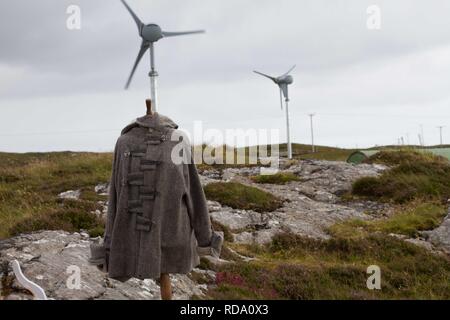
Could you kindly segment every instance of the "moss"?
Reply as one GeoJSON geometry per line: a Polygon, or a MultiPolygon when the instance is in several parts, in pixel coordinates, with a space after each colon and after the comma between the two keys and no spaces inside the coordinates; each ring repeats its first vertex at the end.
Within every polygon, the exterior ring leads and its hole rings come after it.
{"type": "Polygon", "coordinates": [[[13,277],[9,275],[9,261],[5,261],[0,264],[0,289],[1,289],[0,293],[0,297],[6,297],[12,293],[13,291],[12,286],[14,281],[13,277]]]}
{"type": "Polygon", "coordinates": [[[330,234],[336,237],[344,238],[355,237],[361,237],[370,233],[379,232],[387,234],[393,233],[406,235],[410,237],[414,237],[418,236],[420,231],[429,230],[433,229],[439,226],[446,214],[446,207],[435,203],[424,203],[416,204],[414,203],[407,206],[400,207],[392,216],[386,219],[382,219],[371,221],[365,221],[356,219],[342,222],[334,225],[329,228],[330,234]]]}
{"type": "Polygon", "coordinates": [[[199,269],[204,270],[214,270],[214,266],[212,264],[208,259],[204,257],[200,257],[200,264],[198,266],[199,269]]]}
{"type": "Polygon", "coordinates": [[[212,279],[203,273],[192,271],[192,272],[188,274],[188,277],[195,282],[199,284],[211,284],[213,283],[212,279]]]}
{"type": "Polygon", "coordinates": [[[300,179],[298,176],[293,173],[289,172],[285,172],[287,173],[279,173],[271,175],[260,175],[251,177],[251,180],[255,182],[255,183],[268,184],[285,184],[292,181],[299,181],[300,179]]]}
{"type": "Polygon", "coordinates": [[[29,295],[31,296],[31,292],[26,289],[18,287],[15,286],[15,276],[9,272],[10,270],[8,261],[5,261],[0,264],[0,298],[2,297],[6,297],[14,293],[20,293],[24,294],[29,295]]]}
{"type": "Polygon", "coordinates": [[[107,200],[107,196],[97,194],[94,190],[94,188],[86,188],[86,187],[81,190],[81,192],[80,199],[94,202],[101,201],[105,201],[107,200]]]}
{"type": "Polygon", "coordinates": [[[220,258],[224,260],[231,261],[241,261],[242,259],[235,253],[225,244],[222,248],[220,258]]]}
{"type": "Polygon", "coordinates": [[[68,210],[64,209],[63,210],[54,212],[49,214],[37,215],[26,218],[16,223],[9,231],[10,234],[14,236],[20,234],[43,230],[63,230],[73,232],[83,230],[89,230],[93,236],[102,235],[104,226],[103,222],[93,213],[68,210]]]}
{"type": "Polygon", "coordinates": [[[282,201],[276,197],[269,193],[254,187],[244,185],[240,183],[230,182],[219,182],[208,184],[204,189],[207,198],[221,203],[236,209],[240,209],[253,210],[259,212],[268,212],[276,210],[282,206],[282,201]]]}
{"type": "Polygon", "coordinates": [[[93,238],[100,237],[102,237],[104,235],[105,229],[103,225],[98,225],[94,227],[89,229],[88,232],[89,236],[93,238]]]}
{"type": "Polygon", "coordinates": [[[229,227],[224,225],[213,219],[211,220],[213,228],[216,231],[222,231],[224,234],[224,240],[228,242],[233,242],[234,240],[233,234],[232,233],[229,227]]]}
{"type": "Polygon", "coordinates": [[[381,182],[380,181],[377,177],[362,177],[353,183],[352,189],[352,193],[360,196],[371,197],[375,196],[377,193],[377,191],[380,187],[381,182]]]}

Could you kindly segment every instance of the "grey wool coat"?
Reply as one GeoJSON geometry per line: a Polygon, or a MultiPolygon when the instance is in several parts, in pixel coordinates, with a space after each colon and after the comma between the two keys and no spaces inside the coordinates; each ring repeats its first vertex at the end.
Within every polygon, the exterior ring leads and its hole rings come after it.
{"type": "MultiPolygon", "coordinates": [[[[178,127],[172,120],[155,112],[155,115],[141,117],[123,129],[122,133],[116,144],[109,193],[107,222],[104,239],[104,245],[106,256],[106,267],[109,277],[123,281],[133,277],[140,279],[157,278],[163,273],[188,273],[199,264],[199,250],[223,244],[217,240],[218,235],[212,228],[206,201],[195,164],[191,163],[174,164],[171,157],[172,150],[180,141],[172,141],[171,136],[178,127]]],[[[215,247],[216,251],[220,252],[220,247],[215,247]]]]}

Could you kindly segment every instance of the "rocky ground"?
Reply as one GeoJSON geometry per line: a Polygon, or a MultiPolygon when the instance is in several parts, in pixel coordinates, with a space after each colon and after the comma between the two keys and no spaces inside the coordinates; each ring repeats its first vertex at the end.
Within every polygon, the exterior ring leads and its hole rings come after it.
{"type": "Polygon", "coordinates": [[[342,203],[340,196],[350,190],[352,182],[361,177],[378,175],[385,167],[377,165],[360,165],[356,166],[341,162],[317,161],[303,161],[282,170],[292,172],[300,177],[300,181],[290,182],[284,185],[264,184],[255,184],[248,177],[259,174],[259,168],[231,169],[225,169],[222,174],[214,171],[204,172],[204,184],[219,180],[236,181],[263,189],[285,200],[283,207],[270,213],[260,213],[249,210],[240,210],[224,207],[216,202],[209,202],[212,218],[229,227],[234,233],[235,241],[247,243],[252,242],[263,243],[269,241],[274,234],[280,231],[290,231],[297,234],[317,238],[328,238],[325,229],[336,222],[351,218],[372,219],[371,213],[389,214],[389,206],[367,201],[363,202],[342,203]]]}
{"type": "MultiPolygon", "coordinates": [[[[126,299],[160,299],[160,292],[158,284],[152,280],[142,280],[132,279],[125,283],[109,279],[94,266],[88,265],[90,239],[88,235],[83,233],[70,233],[59,231],[44,231],[13,238],[0,243],[0,249],[1,253],[0,262],[3,266],[9,261],[15,259],[19,261],[26,276],[31,280],[45,289],[47,295],[50,299],[93,300],[111,299],[115,300],[126,299]],[[79,268],[80,280],[80,286],[77,288],[77,281],[73,276],[79,272],[75,268],[79,268]]],[[[185,275],[174,275],[172,278],[174,299],[188,299],[194,295],[202,295],[207,286],[195,282],[185,275]]],[[[3,279],[10,279],[15,281],[9,285],[15,290],[5,299],[31,299],[30,294],[21,291],[19,285],[10,271],[3,275],[3,279]]],[[[206,277],[214,277],[214,273],[196,269],[193,271],[206,277]]]]}
{"type": "MultiPolygon", "coordinates": [[[[353,181],[361,177],[378,175],[386,168],[379,165],[354,165],[341,162],[315,161],[309,160],[289,165],[281,163],[282,170],[292,172],[300,177],[300,181],[290,182],[284,185],[255,184],[248,178],[259,173],[259,167],[247,168],[203,171],[201,178],[204,185],[215,181],[236,181],[263,189],[284,200],[284,205],[276,211],[268,213],[260,213],[249,210],[239,210],[230,208],[213,201],[208,202],[212,218],[230,229],[236,243],[267,242],[279,231],[289,231],[305,236],[317,238],[327,238],[326,228],[335,223],[350,218],[369,219],[379,218],[390,214],[391,208],[386,205],[368,201],[347,203],[342,201],[341,196],[349,190],[353,181]]],[[[70,233],[58,231],[44,231],[0,241],[0,278],[0,291],[5,295],[2,299],[31,299],[30,295],[22,290],[13,277],[9,265],[10,260],[17,259],[21,264],[26,276],[43,287],[49,298],[56,299],[160,299],[159,286],[154,280],[141,281],[134,279],[124,283],[108,279],[103,273],[87,263],[90,239],[86,233],[70,233]],[[72,265],[79,268],[81,277],[80,287],[69,289],[67,283],[72,265]],[[7,285],[9,290],[1,289],[7,285]]],[[[188,299],[194,295],[202,296],[207,288],[204,279],[214,280],[215,272],[196,269],[191,275],[172,275],[172,280],[175,299],[188,299]]],[[[427,246],[431,249],[440,248],[450,254],[450,213],[442,225],[437,229],[423,233],[428,242],[417,240],[418,245],[427,246]]],[[[76,190],[58,195],[64,198],[77,199],[80,193],[76,190]]],[[[106,194],[107,185],[98,185],[95,191],[100,194],[106,194]]],[[[106,209],[106,202],[103,210],[98,210],[97,215],[104,216],[106,209]]]]}

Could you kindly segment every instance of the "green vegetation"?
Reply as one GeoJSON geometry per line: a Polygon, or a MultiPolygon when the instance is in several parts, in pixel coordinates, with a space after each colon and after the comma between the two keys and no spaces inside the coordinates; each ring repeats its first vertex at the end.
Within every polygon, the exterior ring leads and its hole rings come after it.
{"type": "Polygon", "coordinates": [[[433,229],[439,226],[446,213],[446,201],[450,194],[450,165],[445,159],[424,153],[406,152],[397,153],[392,152],[378,154],[371,161],[392,166],[379,177],[360,178],[353,186],[353,195],[379,200],[403,203],[398,205],[393,215],[387,218],[368,221],[358,220],[345,221],[330,227],[329,232],[332,237],[328,240],[317,240],[286,233],[278,234],[268,245],[227,243],[230,247],[240,254],[256,258],[249,262],[236,261],[236,263],[219,267],[216,279],[217,286],[208,292],[208,296],[213,299],[450,299],[450,259],[446,256],[437,255],[423,248],[389,235],[400,234],[410,237],[416,237],[420,231],[433,229]],[[367,267],[371,265],[378,265],[382,271],[382,290],[370,290],[366,288],[367,267]]]}
{"type": "MultiPolygon", "coordinates": [[[[292,146],[293,157],[296,159],[314,159],[318,160],[341,161],[346,161],[349,155],[357,150],[349,149],[343,149],[335,147],[321,146],[316,146],[315,149],[316,150],[313,154],[311,151],[311,145],[307,144],[301,144],[293,143],[292,146]]],[[[287,144],[279,144],[279,151],[282,156],[285,156],[287,153],[287,144]]]]}
{"type": "Polygon", "coordinates": [[[73,232],[81,230],[88,230],[91,236],[103,235],[104,228],[102,227],[103,222],[99,220],[96,216],[88,211],[80,210],[70,210],[66,208],[61,211],[56,211],[49,214],[36,215],[31,217],[25,218],[14,225],[9,231],[12,236],[18,235],[22,233],[27,233],[39,230],[63,230],[73,232]]]}
{"type": "MultiPolygon", "coordinates": [[[[434,254],[420,247],[387,235],[392,233],[415,237],[422,230],[432,229],[439,225],[445,213],[444,203],[450,196],[450,166],[446,160],[424,153],[419,154],[403,150],[401,154],[382,152],[368,161],[387,164],[392,167],[377,178],[363,178],[354,183],[352,196],[399,203],[394,214],[387,218],[369,221],[355,220],[339,223],[329,228],[331,238],[327,240],[316,240],[285,233],[279,234],[268,245],[234,243],[230,229],[213,220],[214,229],[224,232],[226,240],[221,257],[236,263],[224,265],[214,265],[202,257],[200,268],[217,270],[216,287],[209,290],[208,297],[219,299],[450,299],[450,262],[448,257],[434,254]],[[367,270],[368,265],[379,265],[382,271],[382,290],[372,290],[366,288],[367,270]],[[235,252],[258,259],[248,262],[242,261],[235,252]]],[[[112,154],[100,154],[64,152],[43,154],[12,154],[0,153],[0,239],[20,233],[45,229],[61,229],[70,231],[87,230],[93,236],[103,234],[104,222],[90,212],[101,209],[98,201],[107,199],[94,193],[95,185],[109,181],[112,154]],[[56,196],[62,191],[82,189],[80,200],[61,200],[56,196]]],[[[208,199],[215,200],[234,208],[255,210],[259,212],[274,211],[282,205],[282,200],[262,190],[237,183],[219,183],[211,183],[204,189],[208,199]]],[[[297,158],[310,158],[332,160],[345,160],[352,150],[319,147],[318,153],[309,154],[309,146],[294,145],[294,153],[297,158]]],[[[199,274],[193,274],[194,279],[205,283],[211,280],[199,274]]],[[[3,290],[8,290],[10,279],[1,276],[3,290]]],[[[270,183],[282,183],[286,180],[285,176],[277,176],[270,183]]],[[[285,145],[280,146],[282,153],[285,145]]],[[[216,166],[220,169],[227,166],[216,166]]]]}
{"type": "Polygon", "coordinates": [[[251,180],[257,183],[266,184],[285,184],[292,181],[299,181],[300,179],[298,176],[293,173],[289,172],[285,173],[280,173],[269,175],[260,175],[251,177],[251,180]]]}
{"type": "Polygon", "coordinates": [[[72,231],[82,228],[91,231],[93,235],[98,234],[102,231],[103,223],[89,212],[102,208],[97,201],[106,199],[94,193],[95,184],[108,182],[111,172],[112,154],[103,154],[60,152],[58,153],[38,153],[18,154],[0,153],[0,238],[6,238],[21,232],[35,231],[41,229],[60,229],[72,231]],[[79,201],[61,200],[56,196],[63,191],[81,189],[82,193],[79,201]]]}
{"type": "Polygon", "coordinates": [[[214,230],[217,231],[222,231],[224,234],[224,240],[229,242],[233,242],[234,240],[232,233],[229,227],[222,224],[215,220],[212,220],[212,225],[214,230]]]}
{"type": "Polygon", "coordinates": [[[417,237],[420,231],[433,229],[439,226],[446,213],[446,209],[443,205],[431,203],[420,203],[418,204],[411,204],[405,208],[400,208],[395,214],[388,218],[384,219],[379,219],[371,221],[364,221],[359,219],[349,220],[333,225],[329,230],[330,234],[336,237],[343,238],[357,238],[364,237],[371,233],[398,234],[406,235],[410,237],[417,237]]]}
{"type": "Polygon", "coordinates": [[[240,245],[239,252],[259,258],[255,261],[222,266],[216,278],[217,288],[210,290],[208,294],[211,298],[220,299],[420,299],[450,299],[450,262],[448,258],[432,254],[424,249],[392,237],[381,235],[372,235],[362,238],[333,238],[329,240],[315,240],[285,233],[275,237],[270,244],[264,246],[256,245],[240,245]],[[366,286],[367,275],[366,270],[369,265],[379,265],[382,271],[382,290],[368,290],[366,286]]]}
{"type": "Polygon", "coordinates": [[[383,164],[389,166],[393,166],[398,165],[403,163],[422,162],[434,162],[439,161],[445,163],[447,162],[447,159],[443,157],[437,156],[431,153],[425,152],[420,152],[405,148],[406,149],[394,150],[384,150],[377,153],[371,156],[367,159],[362,162],[367,163],[374,163],[383,164]]]}
{"type": "Polygon", "coordinates": [[[314,153],[308,152],[295,157],[301,159],[305,159],[324,160],[331,161],[346,161],[350,154],[351,154],[356,150],[349,149],[345,149],[326,147],[320,147],[317,149],[319,150],[314,153]]]}
{"type": "Polygon", "coordinates": [[[425,153],[419,153],[411,151],[403,151],[399,152],[381,152],[375,155],[370,161],[384,163],[394,166],[390,169],[386,170],[380,177],[365,177],[358,180],[353,184],[352,193],[354,195],[387,202],[404,203],[415,199],[436,200],[446,201],[450,196],[450,163],[444,158],[425,153]]]}
{"type": "Polygon", "coordinates": [[[217,201],[223,204],[236,209],[240,209],[253,210],[259,212],[268,212],[273,211],[282,206],[282,200],[281,200],[269,193],[260,189],[234,182],[217,182],[208,184],[204,189],[206,197],[211,200],[217,201]]]}

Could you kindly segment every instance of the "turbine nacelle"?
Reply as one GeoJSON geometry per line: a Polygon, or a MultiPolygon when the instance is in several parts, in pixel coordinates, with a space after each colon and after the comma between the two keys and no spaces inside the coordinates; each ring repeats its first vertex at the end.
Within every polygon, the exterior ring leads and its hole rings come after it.
{"type": "Polygon", "coordinates": [[[284,96],[286,102],[289,101],[289,97],[288,86],[292,84],[294,81],[293,77],[290,74],[292,71],[296,66],[294,65],[289,71],[282,75],[278,77],[274,77],[260,72],[258,71],[253,71],[256,73],[260,75],[270,79],[276,84],[279,86],[280,94],[280,98],[281,108],[283,109],[282,97],[284,96]]]}
{"type": "Polygon", "coordinates": [[[285,84],[289,85],[293,83],[294,81],[292,76],[290,75],[286,75],[282,76],[276,79],[276,83],[280,85],[281,84],[285,84]]]}
{"type": "Polygon", "coordinates": [[[143,26],[141,31],[140,34],[144,41],[146,41],[152,43],[152,42],[156,42],[164,37],[161,27],[155,24],[149,24],[143,26]]]}

